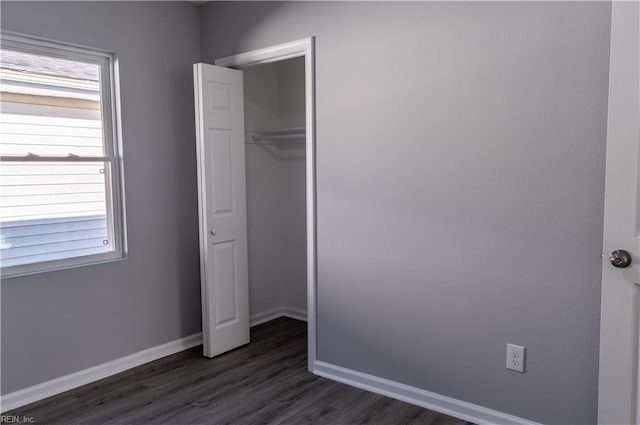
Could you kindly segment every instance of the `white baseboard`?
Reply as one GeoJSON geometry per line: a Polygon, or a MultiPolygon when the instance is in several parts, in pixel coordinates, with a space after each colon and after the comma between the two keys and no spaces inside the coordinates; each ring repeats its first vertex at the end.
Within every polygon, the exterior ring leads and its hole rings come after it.
{"type": "Polygon", "coordinates": [[[4,395],[0,397],[0,410],[3,414],[8,411],[58,394],[116,374],[135,367],[185,350],[192,347],[202,344],[202,333],[198,333],[160,345],[83,370],[4,395]]]}
{"type": "Polygon", "coordinates": [[[284,307],[280,310],[282,311],[282,316],[302,321],[307,321],[307,311],[305,310],[294,308],[284,307]]]}
{"type": "Polygon", "coordinates": [[[259,325],[275,319],[281,317],[288,317],[294,319],[303,321],[307,321],[307,313],[305,310],[293,308],[285,307],[278,307],[259,313],[255,314],[250,317],[250,325],[251,327],[259,325]]]}
{"type": "Polygon", "coordinates": [[[275,308],[257,314],[251,315],[250,320],[250,328],[267,322],[275,319],[282,316],[281,308],[275,308]]]}
{"type": "Polygon", "coordinates": [[[393,381],[320,361],[315,361],[314,366],[314,374],[355,387],[403,401],[480,425],[500,424],[505,425],[540,425],[535,422],[522,418],[442,395],[393,381]]]}
{"type": "MultiPolygon", "coordinates": [[[[198,333],[154,347],[77,372],[57,378],[20,390],[0,396],[0,411],[3,413],[28,404],[35,402],[116,374],[166,356],[171,355],[195,346],[202,344],[202,333],[198,333]]],[[[282,307],[269,310],[252,316],[250,320],[250,326],[255,326],[283,316],[306,321],[306,310],[282,307]]]]}

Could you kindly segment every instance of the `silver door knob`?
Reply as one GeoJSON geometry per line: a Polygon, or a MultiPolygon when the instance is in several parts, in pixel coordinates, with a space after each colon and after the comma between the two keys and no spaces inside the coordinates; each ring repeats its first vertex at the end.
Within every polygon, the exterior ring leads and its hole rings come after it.
{"type": "Polygon", "coordinates": [[[215,236],[216,234],[216,229],[210,229],[210,231],[209,231],[211,235],[215,236]]]}
{"type": "Polygon", "coordinates": [[[620,249],[614,251],[610,254],[609,259],[610,263],[615,267],[620,268],[626,268],[631,264],[632,260],[632,256],[628,251],[620,249]]]}

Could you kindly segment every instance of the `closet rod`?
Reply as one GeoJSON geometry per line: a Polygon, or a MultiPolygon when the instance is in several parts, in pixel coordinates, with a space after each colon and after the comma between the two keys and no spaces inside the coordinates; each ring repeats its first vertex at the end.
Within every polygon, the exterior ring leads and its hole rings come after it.
{"type": "Polygon", "coordinates": [[[303,127],[299,128],[292,128],[269,131],[256,131],[252,137],[253,141],[272,140],[282,140],[297,139],[305,137],[306,133],[306,129],[303,127]]]}

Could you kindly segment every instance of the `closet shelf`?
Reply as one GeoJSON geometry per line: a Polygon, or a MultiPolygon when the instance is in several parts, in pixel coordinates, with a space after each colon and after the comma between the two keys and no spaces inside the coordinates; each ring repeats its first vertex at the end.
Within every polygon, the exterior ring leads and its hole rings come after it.
{"type": "Polygon", "coordinates": [[[270,131],[256,131],[252,138],[253,142],[266,141],[295,141],[306,137],[306,129],[303,127],[299,127],[297,128],[292,128],[282,129],[270,131]]]}

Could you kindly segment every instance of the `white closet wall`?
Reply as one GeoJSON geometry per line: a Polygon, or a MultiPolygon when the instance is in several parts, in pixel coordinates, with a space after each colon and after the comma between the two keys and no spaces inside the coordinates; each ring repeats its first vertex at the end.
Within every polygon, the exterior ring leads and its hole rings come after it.
{"type": "Polygon", "coordinates": [[[300,127],[304,127],[304,60],[300,58],[244,69],[245,97],[245,110],[247,181],[250,313],[255,316],[278,309],[306,312],[306,214],[305,183],[305,149],[304,138],[280,143],[274,141],[252,142],[254,132],[300,127]]]}
{"type": "MultiPolygon", "coordinates": [[[[252,315],[276,308],[280,302],[279,290],[274,290],[274,286],[282,279],[282,251],[280,247],[282,243],[281,204],[279,158],[261,146],[246,143],[245,148],[246,165],[247,207],[250,313],[252,315]]],[[[251,133],[256,129],[278,127],[277,84],[277,67],[268,65],[244,69],[245,117],[246,140],[251,142],[251,133]]]]}
{"type": "MultiPolygon", "coordinates": [[[[306,163],[304,139],[300,139],[296,144],[281,144],[281,179],[283,218],[283,279],[281,289],[281,301],[283,306],[306,311],[306,179],[306,163]]],[[[279,115],[281,127],[286,128],[305,127],[305,80],[304,58],[298,58],[279,63],[279,115]]]]}

